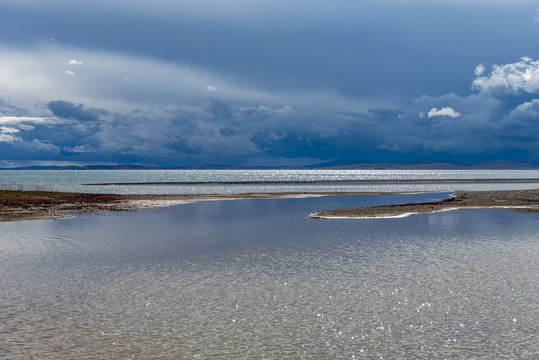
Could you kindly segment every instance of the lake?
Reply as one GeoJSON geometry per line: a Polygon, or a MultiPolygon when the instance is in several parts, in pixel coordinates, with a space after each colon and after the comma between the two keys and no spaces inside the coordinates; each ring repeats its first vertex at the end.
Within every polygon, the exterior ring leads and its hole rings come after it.
{"type": "Polygon", "coordinates": [[[446,197],[447,193],[374,196],[338,196],[297,199],[209,201],[135,212],[84,214],[71,219],[0,223],[0,269],[2,288],[0,300],[0,357],[8,359],[128,359],[334,358],[338,359],[369,358],[498,358],[529,359],[539,355],[539,306],[539,244],[537,232],[538,214],[496,210],[463,210],[411,216],[399,219],[312,220],[305,217],[312,211],[330,208],[435,200],[446,197]]]}

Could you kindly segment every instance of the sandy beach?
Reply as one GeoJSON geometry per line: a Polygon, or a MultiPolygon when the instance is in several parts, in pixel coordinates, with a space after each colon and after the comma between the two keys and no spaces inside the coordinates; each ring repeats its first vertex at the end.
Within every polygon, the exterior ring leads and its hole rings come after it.
{"type": "MultiPolygon", "coordinates": [[[[320,196],[343,195],[384,195],[389,193],[360,193],[356,192],[338,193],[317,192],[313,193],[263,193],[229,194],[163,195],[136,195],[90,194],[32,191],[15,191],[1,190],[0,195],[0,221],[12,221],[38,219],[56,219],[68,217],[67,213],[75,213],[105,211],[125,211],[143,208],[169,206],[188,202],[201,201],[243,199],[269,199],[320,196]]],[[[340,209],[332,209],[315,212],[309,216],[315,219],[346,218],[396,217],[410,214],[425,213],[465,208],[507,208],[520,211],[539,211],[539,189],[533,190],[495,191],[466,192],[453,194],[451,198],[431,203],[418,203],[375,207],[340,209]]]]}

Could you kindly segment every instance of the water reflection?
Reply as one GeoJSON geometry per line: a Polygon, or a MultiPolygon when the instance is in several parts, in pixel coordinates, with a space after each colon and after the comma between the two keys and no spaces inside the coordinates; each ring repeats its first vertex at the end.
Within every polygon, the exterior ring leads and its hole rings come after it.
{"type": "MultiPolygon", "coordinates": [[[[536,233],[539,214],[494,210],[455,211],[396,219],[315,221],[304,218],[307,213],[322,209],[411,200],[410,196],[380,197],[373,196],[275,200],[220,201],[184,205],[165,210],[115,214],[92,214],[68,220],[0,224],[0,268],[3,289],[0,304],[0,357],[13,359],[40,358],[224,358],[411,358],[532,358],[537,355],[539,312],[535,301],[539,296],[539,246],[536,233]]],[[[412,196],[417,202],[446,194],[425,194],[412,196]]]]}

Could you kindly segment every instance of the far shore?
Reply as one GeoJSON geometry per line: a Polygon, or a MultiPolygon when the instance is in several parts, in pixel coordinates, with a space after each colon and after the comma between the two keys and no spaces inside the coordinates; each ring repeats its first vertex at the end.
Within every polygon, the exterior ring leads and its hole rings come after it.
{"type": "MultiPolygon", "coordinates": [[[[22,191],[0,190],[0,222],[39,219],[57,219],[69,217],[68,214],[101,211],[127,211],[143,208],[169,206],[188,202],[218,200],[247,199],[271,199],[325,196],[364,195],[386,195],[398,193],[378,192],[305,192],[271,193],[221,194],[153,195],[127,195],[71,193],[35,191],[22,191]]],[[[359,218],[396,217],[414,213],[425,213],[465,208],[507,208],[520,211],[539,211],[539,189],[533,190],[485,191],[456,193],[450,198],[437,202],[345,209],[326,210],[313,213],[310,217],[316,219],[339,218],[359,218]]]]}

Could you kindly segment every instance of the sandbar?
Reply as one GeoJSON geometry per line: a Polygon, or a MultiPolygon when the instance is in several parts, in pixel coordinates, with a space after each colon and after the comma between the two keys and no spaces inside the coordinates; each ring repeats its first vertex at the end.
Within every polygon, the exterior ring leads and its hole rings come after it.
{"type": "MultiPolygon", "coordinates": [[[[215,194],[157,195],[129,195],[76,193],[33,191],[22,191],[0,190],[0,222],[39,219],[57,219],[69,217],[77,213],[104,211],[127,211],[152,207],[163,207],[191,202],[202,201],[244,199],[272,199],[323,196],[368,195],[380,195],[399,194],[395,192],[305,192],[270,193],[215,194]]],[[[315,219],[350,218],[401,217],[410,214],[426,213],[466,208],[506,208],[519,211],[539,211],[539,189],[528,190],[481,191],[454,193],[450,198],[435,202],[343,209],[326,210],[313,213],[308,217],[315,219]]]]}
{"type": "Polygon", "coordinates": [[[359,192],[337,193],[322,192],[264,193],[220,194],[134,195],[103,194],[56,192],[38,191],[0,190],[0,222],[39,219],[59,219],[69,217],[77,213],[105,211],[126,211],[144,208],[164,207],[198,201],[228,200],[239,199],[268,199],[291,198],[336,195],[380,195],[385,193],[367,193],[359,192]]]}
{"type": "Polygon", "coordinates": [[[539,189],[532,190],[519,190],[485,191],[461,192],[452,194],[450,198],[435,202],[411,203],[405,204],[356,208],[339,209],[327,210],[315,212],[309,215],[310,218],[317,219],[348,218],[391,218],[402,217],[414,214],[420,214],[461,209],[509,209],[517,211],[539,212],[539,189]]]}

